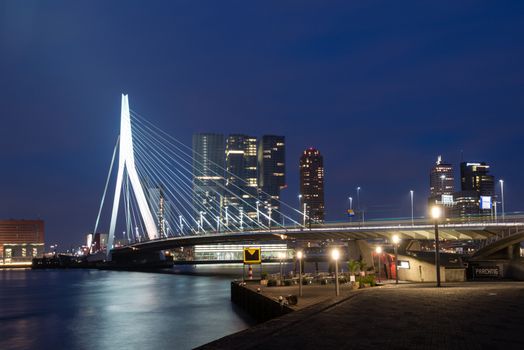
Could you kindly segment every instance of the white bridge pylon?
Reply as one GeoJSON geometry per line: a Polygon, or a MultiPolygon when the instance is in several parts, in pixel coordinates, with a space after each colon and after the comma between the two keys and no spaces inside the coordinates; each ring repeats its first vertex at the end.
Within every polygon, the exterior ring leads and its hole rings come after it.
{"type": "Polygon", "coordinates": [[[122,94],[121,111],[121,119],[119,145],[119,163],[114,197],[107,248],[108,257],[114,243],[115,231],[122,188],[123,184],[124,171],[126,169],[141,217],[144,223],[147,235],[149,239],[154,239],[158,238],[158,231],[153,217],[149,208],[148,203],[142,185],[135,167],[135,163],[129,106],[128,95],[122,94]]]}

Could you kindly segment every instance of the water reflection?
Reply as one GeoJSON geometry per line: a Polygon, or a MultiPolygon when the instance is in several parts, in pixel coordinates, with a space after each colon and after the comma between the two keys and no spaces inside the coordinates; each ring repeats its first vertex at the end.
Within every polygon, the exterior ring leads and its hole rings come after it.
{"type": "Polygon", "coordinates": [[[156,348],[169,348],[184,349],[194,347],[248,327],[251,321],[229,302],[229,278],[211,277],[89,270],[39,271],[19,270],[15,271],[0,271],[1,292],[0,297],[0,349],[66,348],[83,349],[129,348],[133,349],[156,348]]]}

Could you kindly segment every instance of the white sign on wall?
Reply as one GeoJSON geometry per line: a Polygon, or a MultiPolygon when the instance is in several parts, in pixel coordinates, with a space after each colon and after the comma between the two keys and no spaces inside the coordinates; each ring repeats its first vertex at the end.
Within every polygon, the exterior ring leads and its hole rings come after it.
{"type": "Polygon", "coordinates": [[[480,196],[480,207],[481,209],[485,209],[489,210],[493,207],[492,206],[491,196],[480,196]]]}

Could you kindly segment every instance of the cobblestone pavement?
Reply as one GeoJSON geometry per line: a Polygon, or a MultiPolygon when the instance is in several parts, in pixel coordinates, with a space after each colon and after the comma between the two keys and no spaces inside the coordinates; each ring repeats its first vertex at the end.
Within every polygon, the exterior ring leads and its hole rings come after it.
{"type": "MultiPolygon", "coordinates": [[[[334,298],[336,293],[334,284],[329,284],[327,285],[307,285],[303,286],[303,296],[298,298],[298,305],[290,305],[291,308],[295,310],[299,310],[334,298]]],[[[277,287],[269,287],[257,285],[248,285],[247,287],[255,291],[259,287],[263,295],[278,302],[279,296],[298,295],[299,293],[298,285],[277,287]]],[[[349,284],[340,286],[340,297],[347,297],[353,291],[349,284]]]]}
{"type": "Polygon", "coordinates": [[[378,347],[390,349],[524,349],[524,282],[477,283],[448,283],[440,289],[431,284],[393,285],[354,291],[341,298],[335,298],[270,321],[236,334],[218,340],[203,347],[209,349],[373,349],[378,347]]]}

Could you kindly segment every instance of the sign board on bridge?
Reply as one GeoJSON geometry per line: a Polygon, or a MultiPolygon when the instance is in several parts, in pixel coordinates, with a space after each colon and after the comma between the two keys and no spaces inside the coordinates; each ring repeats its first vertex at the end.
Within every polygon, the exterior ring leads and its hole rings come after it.
{"type": "Polygon", "coordinates": [[[261,248],[257,247],[259,248],[244,248],[244,264],[260,264],[261,262],[261,248]]]}

